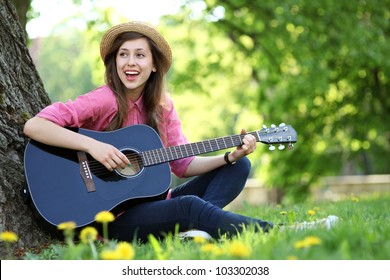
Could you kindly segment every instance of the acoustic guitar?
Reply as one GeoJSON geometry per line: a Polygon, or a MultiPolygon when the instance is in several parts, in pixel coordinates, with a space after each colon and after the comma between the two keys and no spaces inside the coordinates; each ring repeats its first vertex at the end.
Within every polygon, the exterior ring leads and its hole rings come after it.
{"type": "MultiPolygon", "coordinates": [[[[27,144],[24,157],[24,164],[27,187],[34,205],[40,214],[46,221],[55,226],[68,221],[74,221],[78,228],[93,223],[97,213],[104,210],[117,214],[138,202],[165,199],[171,183],[171,174],[169,162],[175,160],[225,149],[242,145],[243,134],[239,134],[192,143],[164,148],[160,138],[154,129],[146,125],[135,125],[109,132],[100,132],[78,128],[77,132],[114,146],[124,153],[131,163],[125,169],[110,171],[86,153],[47,145],[31,140],[27,144]]],[[[287,144],[290,148],[297,139],[297,132],[289,125],[282,124],[278,126],[264,127],[258,131],[250,132],[258,142],[270,145],[271,150],[275,149],[275,143],[282,150],[287,144]]]]}

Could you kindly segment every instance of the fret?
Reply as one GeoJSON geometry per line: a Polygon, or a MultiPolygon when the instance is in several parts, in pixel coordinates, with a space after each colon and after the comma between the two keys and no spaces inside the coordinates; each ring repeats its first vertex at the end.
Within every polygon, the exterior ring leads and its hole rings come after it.
{"type": "Polygon", "coordinates": [[[172,160],[179,158],[178,157],[178,155],[174,147],[169,147],[169,148],[171,151],[172,156],[172,160]]]}
{"type": "Polygon", "coordinates": [[[180,158],[183,158],[184,157],[181,149],[179,145],[178,147],[175,148],[177,148],[176,151],[178,150],[179,151],[181,155],[180,158]]]}
{"type": "Polygon", "coordinates": [[[218,144],[216,139],[212,139],[214,140],[210,140],[211,146],[214,151],[215,148],[215,150],[219,149],[218,144]]]}
{"type": "Polygon", "coordinates": [[[234,144],[231,136],[227,137],[225,137],[225,145],[228,147],[234,146],[234,144]]]}
{"type": "Polygon", "coordinates": [[[187,145],[189,144],[185,144],[181,146],[181,150],[183,157],[184,158],[188,156],[187,149],[187,145]]]}
{"type": "Polygon", "coordinates": [[[227,148],[228,146],[226,144],[225,138],[219,138],[220,140],[219,141],[221,145],[220,146],[224,147],[222,148],[227,148]]]}
{"type": "Polygon", "coordinates": [[[169,147],[169,148],[172,152],[173,157],[172,160],[177,159],[180,157],[178,155],[175,147],[169,147]]]}
{"type": "Polygon", "coordinates": [[[259,131],[257,131],[249,133],[255,137],[257,142],[260,142],[261,138],[260,139],[259,131]]]}
{"type": "Polygon", "coordinates": [[[188,156],[192,156],[196,155],[196,154],[193,149],[193,145],[192,144],[188,144],[187,148],[189,149],[187,149],[188,155],[188,156]]]}
{"type": "Polygon", "coordinates": [[[234,146],[238,146],[242,144],[242,140],[241,135],[236,135],[232,136],[234,142],[234,146]]]}
{"type": "Polygon", "coordinates": [[[167,157],[166,150],[167,149],[163,148],[158,150],[160,150],[160,152],[161,156],[160,161],[161,162],[167,161],[167,157]]]}
{"type": "Polygon", "coordinates": [[[209,142],[207,141],[202,141],[201,143],[203,147],[203,151],[205,154],[208,150],[206,146],[206,142],[209,142]]]}
{"type": "Polygon", "coordinates": [[[163,149],[159,149],[161,156],[159,159],[161,160],[158,162],[163,162],[168,161],[168,157],[167,154],[166,149],[162,148],[163,149]]]}
{"type": "Polygon", "coordinates": [[[154,151],[152,150],[148,151],[147,150],[147,154],[149,158],[150,164],[153,164],[151,165],[155,164],[154,161],[155,163],[154,156],[154,151]]]}
{"type": "Polygon", "coordinates": [[[152,154],[154,155],[154,159],[153,157],[154,160],[153,163],[156,164],[159,162],[159,153],[158,155],[159,149],[155,150],[154,150],[152,154]]]}
{"type": "Polygon", "coordinates": [[[142,159],[143,166],[149,166],[149,163],[147,158],[144,152],[142,153],[140,153],[141,161],[142,159]]]}
{"type": "Polygon", "coordinates": [[[158,161],[158,150],[153,150],[151,154],[153,155],[153,162],[155,165],[158,161]]]}
{"type": "Polygon", "coordinates": [[[205,140],[207,141],[203,141],[204,151],[207,152],[211,150],[211,144],[209,140],[205,140]]]}
{"type": "Polygon", "coordinates": [[[174,158],[172,152],[172,150],[169,146],[166,150],[167,152],[167,156],[169,161],[173,160],[174,158]]]}
{"type": "Polygon", "coordinates": [[[149,151],[147,151],[143,153],[145,160],[145,165],[151,165],[150,157],[151,156],[147,154],[151,152],[149,151]]]}
{"type": "Polygon", "coordinates": [[[194,155],[190,152],[190,146],[192,145],[188,144],[185,144],[185,148],[186,156],[187,157],[194,155]]]}
{"type": "MultiPolygon", "coordinates": [[[[199,144],[203,144],[203,142],[197,142],[199,143],[194,143],[194,147],[195,145],[197,149],[197,154],[202,154],[202,151],[200,149],[199,144]]],[[[203,146],[204,148],[204,145],[203,146]]]]}

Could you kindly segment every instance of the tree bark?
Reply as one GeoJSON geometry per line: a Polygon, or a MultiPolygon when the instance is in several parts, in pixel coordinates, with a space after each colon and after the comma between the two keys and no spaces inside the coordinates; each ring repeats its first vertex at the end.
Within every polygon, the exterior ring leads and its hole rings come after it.
{"type": "MultiPolygon", "coordinates": [[[[50,104],[50,100],[44,89],[43,85],[26,45],[24,30],[21,26],[15,9],[9,0],[0,0],[0,129],[0,231],[14,231],[20,239],[14,245],[14,247],[25,249],[41,246],[48,238],[40,224],[34,217],[34,211],[24,202],[21,191],[25,184],[23,161],[24,149],[28,140],[23,134],[23,128],[25,121],[35,114],[46,105],[50,104]]],[[[5,255],[5,247],[0,243],[0,259],[5,255]]]]}
{"type": "Polygon", "coordinates": [[[25,37],[27,37],[26,27],[28,18],[27,16],[27,12],[30,10],[31,4],[31,0],[10,0],[10,1],[14,6],[16,8],[16,12],[18,16],[18,20],[25,34],[25,37]]]}

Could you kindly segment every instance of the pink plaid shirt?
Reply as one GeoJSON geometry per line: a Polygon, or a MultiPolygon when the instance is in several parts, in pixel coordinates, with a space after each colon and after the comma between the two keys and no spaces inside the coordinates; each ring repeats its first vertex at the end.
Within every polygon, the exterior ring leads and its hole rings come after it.
{"type": "MultiPolygon", "coordinates": [[[[63,127],[80,127],[91,130],[102,131],[107,127],[114,117],[117,111],[117,105],[115,96],[108,86],[103,86],[76,98],[74,101],[70,100],[66,102],[56,102],[40,111],[37,116],[47,119],[63,127]]],[[[162,135],[166,135],[166,139],[162,139],[165,147],[174,146],[188,143],[187,139],[183,133],[181,127],[181,123],[171,98],[167,97],[166,105],[163,110],[163,118],[164,122],[158,126],[162,135]]],[[[142,97],[135,102],[129,101],[128,106],[128,117],[123,127],[138,124],[145,124],[146,120],[146,113],[144,109],[142,97]]],[[[170,162],[172,172],[178,177],[182,177],[188,166],[194,157],[190,157],[170,162]]]]}

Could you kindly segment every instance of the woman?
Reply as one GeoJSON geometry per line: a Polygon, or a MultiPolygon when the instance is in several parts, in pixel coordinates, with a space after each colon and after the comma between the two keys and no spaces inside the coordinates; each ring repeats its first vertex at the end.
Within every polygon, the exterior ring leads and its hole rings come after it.
{"type": "MultiPolygon", "coordinates": [[[[171,65],[172,57],[170,46],[157,30],[151,25],[141,22],[129,22],[112,27],[102,37],[100,52],[106,68],[106,85],[64,103],[58,102],[45,108],[25,124],[24,131],[25,135],[35,140],[49,145],[87,152],[111,171],[125,168],[129,163],[128,158],[115,147],[69,130],[63,127],[79,127],[100,131],[109,131],[136,124],[147,124],[158,132],[165,147],[189,143],[182,131],[180,121],[171,99],[164,90],[164,78],[171,65]]],[[[132,207],[120,215],[109,226],[111,238],[130,241],[134,239],[145,241],[150,233],[161,237],[170,232],[174,233],[177,228],[182,232],[194,229],[206,232],[215,238],[225,235],[233,235],[242,230],[243,225],[254,224],[256,229],[266,231],[272,227],[272,223],[221,210],[228,204],[242,191],[250,170],[250,161],[245,157],[256,149],[256,139],[248,134],[244,136],[242,145],[230,152],[215,156],[200,156],[184,158],[170,163],[172,172],[181,177],[195,177],[169,192],[167,199],[163,200],[143,203],[132,207]]]]}

